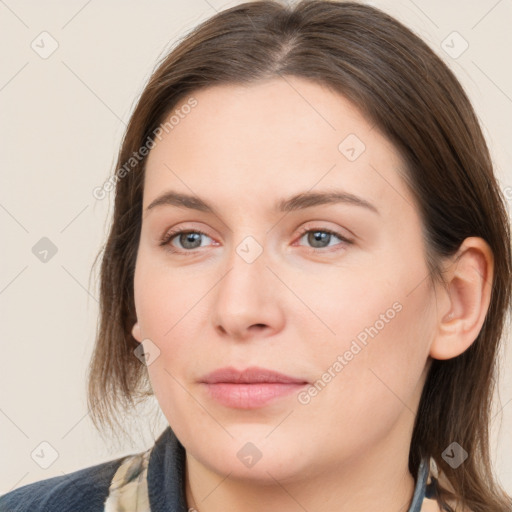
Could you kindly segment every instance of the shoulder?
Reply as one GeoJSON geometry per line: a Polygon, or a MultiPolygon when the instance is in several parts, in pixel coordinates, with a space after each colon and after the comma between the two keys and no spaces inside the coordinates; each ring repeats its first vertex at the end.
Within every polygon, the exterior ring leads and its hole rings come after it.
{"type": "Polygon", "coordinates": [[[105,501],[108,495],[111,481],[117,469],[126,457],[116,459],[58,476],[34,482],[18,488],[0,496],[0,512],[6,512],[96,512],[103,512],[105,501]]]}

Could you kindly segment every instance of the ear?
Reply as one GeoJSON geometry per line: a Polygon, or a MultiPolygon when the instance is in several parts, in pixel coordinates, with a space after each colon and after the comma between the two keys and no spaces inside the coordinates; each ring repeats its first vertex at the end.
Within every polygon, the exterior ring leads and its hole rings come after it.
{"type": "Polygon", "coordinates": [[[138,342],[142,342],[141,328],[138,322],[136,322],[133,327],[132,330],[132,335],[138,342]]]}
{"type": "Polygon", "coordinates": [[[430,357],[442,360],[453,358],[463,353],[476,339],[484,322],[490,302],[494,270],[494,259],[492,251],[486,241],[479,237],[468,237],[464,241],[455,255],[451,258],[443,273],[447,285],[442,290],[442,300],[437,300],[437,329],[430,348],[430,357]]]}

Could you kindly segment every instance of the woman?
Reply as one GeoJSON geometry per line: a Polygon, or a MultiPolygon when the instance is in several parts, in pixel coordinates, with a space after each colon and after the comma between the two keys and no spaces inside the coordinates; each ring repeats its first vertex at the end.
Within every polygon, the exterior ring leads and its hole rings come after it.
{"type": "Polygon", "coordinates": [[[265,0],[237,5],[204,22],[163,59],[147,84],[128,125],[118,159],[114,219],[102,259],[100,327],[89,375],[89,403],[97,426],[122,430],[122,409],[153,393],[170,425],[148,451],[22,487],[0,498],[1,510],[197,510],[382,511],[510,511],[512,503],[491,475],[488,435],[496,358],[511,297],[511,252],[509,220],[482,133],[466,94],[446,65],[412,31],[377,9],[355,3],[306,1],[291,7],[265,0]]]}

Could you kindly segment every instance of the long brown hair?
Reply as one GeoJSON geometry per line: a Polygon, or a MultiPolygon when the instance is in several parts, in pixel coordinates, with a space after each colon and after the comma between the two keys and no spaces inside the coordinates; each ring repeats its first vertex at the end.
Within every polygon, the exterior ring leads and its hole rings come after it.
{"type": "Polygon", "coordinates": [[[494,480],[489,451],[489,431],[492,400],[497,377],[499,348],[510,306],[511,290],[511,256],[510,227],[504,198],[495,177],[489,152],[476,116],[464,90],[448,67],[420,38],[394,18],[373,7],[352,2],[306,0],[290,7],[275,1],[246,2],[221,12],[199,25],[157,64],[131,116],[118,156],[115,178],[115,207],[108,239],[102,251],[99,329],[88,376],[88,402],[95,426],[123,430],[120,413],[130,412],[136,401],[152,395],[145,366],[133,355],[138,344],[130,332],[136,320],[133,279],[141,226],[145,157],[132,160],[151,141],[178,102],[193,95],[195,90],[217,84],[246,84],[265,78],[292,75],[327,85],[351,100],[399,150],[407,165],[404,178],[416,199],[423,225],[426,259],[432,280],[444,281],[439,267],[443,257],[453,255],[466,237],[475,236],[485,239],[493,251],[495,265],[491,301],[481,332],[470,348],[453,360],[433,360],[422,395],[410,445],[409,470],[416,475],[421,456],[431,456],[453,486],[454,494],[444,489],[438,503],[454,498],[474,512],[510,512],[512,502],[494,480]],[[467,460],[455,470],[443,460],[442,452],[455,440],[470,454],[467,460]]]}

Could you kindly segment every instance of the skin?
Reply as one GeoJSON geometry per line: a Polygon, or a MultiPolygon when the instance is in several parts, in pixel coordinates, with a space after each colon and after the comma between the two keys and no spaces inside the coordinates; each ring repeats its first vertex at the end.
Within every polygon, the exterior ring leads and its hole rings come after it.
{"type": "Polygon", "coordinates": [[[138,341],[148,340],[161,351],[148,368],[149,378],[162,411],[186,451],[186,492],[188,504],[203,512],[234,510],[282,511],[395,512],[408,510],[413,492],[415,475],[409,474],[407,462],[415,415],[431,359],[455,358],[472,344],[481,329],[489,303],[493,264],[491,250],[481,238],[466,238],[455,258],[444,262],[447,286],[432,286],[427,276],[421,223],[416,205],[398,171],[403,164],[395,147],[344,97],[317,83],[289,76],[246,85],[219,85],[193,93],[199,104],[157,143],[148,156],[144,186],[143,220],[135,274],[135,301],[138,320],[131,331],[138,341]],[[230,365],[242,369],[255,364],[315,383],[351,345],[354,339],[398,303],[401,307],[308,404],[300,403],[296,392],[259,409],[243,410],[226,407],[211,399],[197,380],[212,370],[230,365]],[[274,202],[301,192],[341,189],[371,202],[379,213],[348,203],[320,205],[284,214],[273,210],[274,202]],[[215,208],[216,214],[168,205],[146,209],[163,192],[172,190],[202,197],[215,208]],[[337,146],[351,133],[366,144],[360,157],[350,162],[337,146]],[[176,235],[168,246],[158,245],[170,228],[206,231],[195,245],[176,235]],[[263,252],[250,264],[236,250],[249,235],[259,243],[263,252]],[[249,441],[263,454],[255,465],[246,468],[236,454],[249,441]],[[330,228],[353,242],[349,244],[333,235],[315,246],[314,233],[301,235],[303,226],[315,232],[330,228]]]}

